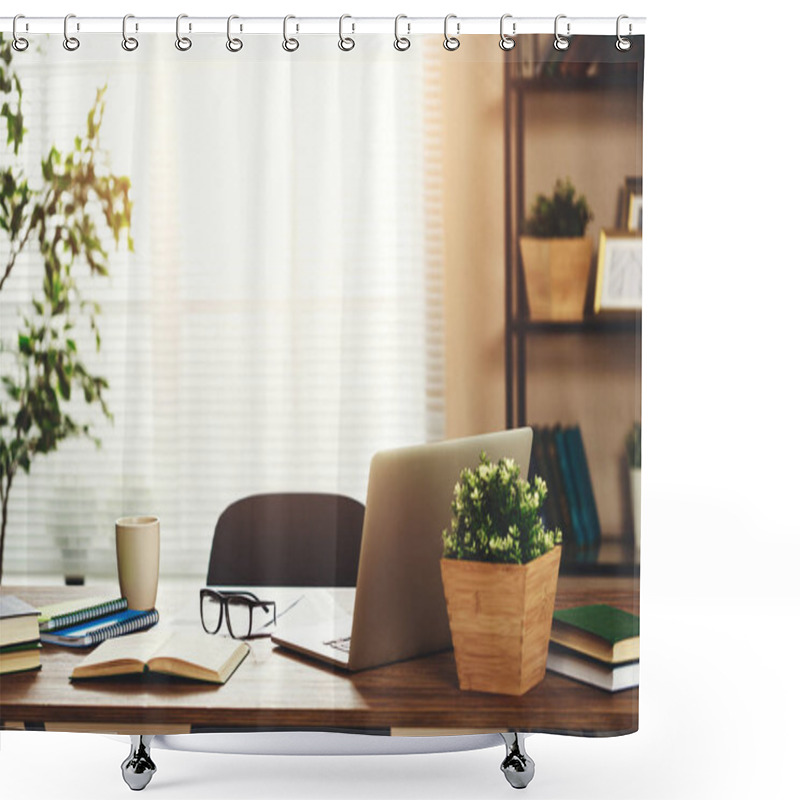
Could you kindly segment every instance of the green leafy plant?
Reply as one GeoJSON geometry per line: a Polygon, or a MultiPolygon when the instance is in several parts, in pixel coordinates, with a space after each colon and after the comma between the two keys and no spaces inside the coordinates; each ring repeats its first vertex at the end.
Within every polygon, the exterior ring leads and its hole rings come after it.
{"type": "Polygon", "coordinates": [[[511,459],[502,459],[497,463],[492,463],[486,453],[482,453],[477,468],[463,470],[455,487],[452,506],[453,516],[450,528],[443,532],[444,557],[464,560],[524,564],[546,553],[562,541],[561,530],[546,530],[541,517],[541,510],[547,494],[546,483],[539,477],[534,478],[534,487],[520,477],[520,467],[511,459]]]}
{"type": "Polygon", "coordinates": [[[552,196],[539,194],[531,209],[530,215],[525,221],[523,234],[539,238],[563,238],[584,236],[587,224],[594,218],[584,195],[576,197],[576,190],[569,178],[557,180],[552,196]]]}
{"type": "Polygon", "coordinates": [[[629,468],[641,468],[641,422],[635,422],[627,434],[625,443],[627,459],[629,468]]]}
{"type": "Polygon", "coordinates": [[[19,328],[15,340],[0,342],[0,499],[3,514],[0,530],[0,580],[8,514],[9,495],[19,470],[28,473],[34,460],[51,452],[65,439],[80,436],[90,437],[99,445],[90,425],[72,417],[76,403],[97,404],[107,419],[113,418],[103,393],[109,388],[106,379],[93,373],[80,353],[78,327],[87,325],[98,351],[102,343],[98,322],[101,306],[83,296],[77,277],[81,269],[94,277],[108,275],[108,254],[101,241],[106,230],[111,233],[117,246],[126,230],[127,249],[133,250],[130,227],[132,209],[129,178],[112,175],[101,156],[99,137],[103,119],[105,87],[98,90],[87,116],[85,135],[75,137],[72,149],[61,151],[53,146],[41,161],[40,175],[28,176],[18,156],[26,133],[22,109],[23,87],[18,73],[12,68],[12,43],[0,36],[0,116],[6,120],[8,156],[0,167],[0,224],[5,240],[0,250],[5,256],[5,268],[0,261],[0,292],[5,288],[22,268],[19,257],[26,251],[37,256],[24,262],[28,274],[37,260],[42,266],[41,284],[28,307],[19,306],[19,328]]]}

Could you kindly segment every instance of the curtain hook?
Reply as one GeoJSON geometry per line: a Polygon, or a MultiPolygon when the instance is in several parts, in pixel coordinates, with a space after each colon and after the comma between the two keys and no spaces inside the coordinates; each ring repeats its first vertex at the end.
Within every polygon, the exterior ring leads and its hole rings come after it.
{"type": "MultiPolygon", "coordinates": [[[[516,43],[514,39],[505,33],[504,29],[505,19],[512,19],[512,14],[504,14],[500,20],[500,38],[499,45],[502,50],[508,51],[514,48],[516,43]]],[[[512,20],[512,35],[516,33],[516,25],[512,20]]]]}
{"type": "Polygon", "coordinates": [[[570,46],[569,38],[571,34],[570,30],[571,26],[569,21],[567,22],[566,29],[566,37],[560,34],[558,29],[560,19],[567,19],[567,15],[560,14],[555,17],[554,30],[555,39],[554,40],[554,48],[560,51],[564,51],[570,46]]]}
{"type": "MultiPolygon", "coordinates": [[[[282,46],[285,51],[290,52],[296,51],[299,47],[299,43],[298,39],[288,37],[288,24],[289,20],[294,20],[297,18],[291,15],[287,15],[284,19],[283,28],[283,39],[282,46]]],[[[299,31],[299,25],[297,25],[295,30],[299,31]]]]}
{"type": "MultiPolygon", "coordinates": [[[[131,52],[137,49],[139,45],[138,39],[127,35],[127,24],[129,19],[135,19],[134,15],[128,14],[123,17],[122,26],[122,40],[121,47],[127,51],[131,52]]],[[[138,24],[135,24],[135,30],[138,30],[138,24]]]]}
{"type": "MultiPolygon", "coordinates": [[[[350,14],[343,14],[339,20],[339,39],[338,46],[343,51],[351,51],[355,46],[355,42],[353,38],[343,36],[343,26],[344,20],[348,19],[353,20],[350,14]]],[[[355,23],[351,23],[352,27],[352,33],[355,33],[355,23]]]]}
{"type": "MultiPolygon", "coordinates": [[[[616,29],[617,39],[615,45],[618,51],[625,52],[631,49],[631,43],[630,39],[626,38],[621,35],[621,24],[622,20],[629,20],[628,15],[620,15],[617,19],[616,29]]],[[[628,21],[628,36],[632,35],[632,24],[628,21]]]]}
{"type": "MultiPolygon", "coordinates": [[[[189,37],[181,35],[180,28],[180,23],[182,19],[188,18],[188,14],[179,14],[176,19],[176,38],[175,45],[177,49],[184,52],[190,49],[192,45],[192,41],[189,37]]],[[[191,22],[189,25],[189,29],[191,32],[191,22]]]]}
{"type": "MultiPolygon", "coordinates": [[[[27,39],[18,35],[17,30],[17,24],[19,19],[25,19],[24,15],[19,14],[13,17],[12,32],[13,39],[12,42],[12,46],[16,51],[21,52],[26,51],[30,43],[27,39]]],[[[27,22],[26,24],[26,31],[27,29],[27,22]]]]}
{"type": "MultiPolygon", "coordinates": [[[[227,36],[226,47],[231,53],[239,52],[243,46],[243,42],[242,40],[231,35],[231,24],[233,20],[239,19],[238,15],[232,15],[228,17],[226,30],[227,36]]],[[[241,25],[240,30],[241,32],[241,25]]]]}
{"type": "MultiPolygon", "coordinates": [[[[460,45],[460,41],[457,37],[457,35],[452,37],[448,35],[448,27],[450,19],[457,19],[457,15],[453,14],[448,14],[444,20],[444,36],[443,47],[447,50],[452,52],[458,49],[460,45]]],[[[460,23],[456,21],[456,34],[460,33],[460,23]]]]}
{"type": "MultiPolygon", "coordinates": [[[[399,23],[401,19],[409,19],[406,15],[402,14],[395,17],[395,28],[394,26],[395,36],[394,47],[399,51],[405,51],[409,49],[411,45],[411,42],[408,36],[402,38],[399,34],[399,23]]],[[[410,23],[407,23],[408,34],[410,34],[410,23]]]]}
{"type": "MultiPolygon", "coordinates": [[[[68,51],[72,52],[78,49],[80,42],[78,38],[73,36],[70,36],[68,30],[68,23],[70,19],[75,19],[77,15],[69,13],[64,17],[64,36],[63,47],[68,51]]],[[[79,29],[78,23],[75,29],[79,29]]]]}

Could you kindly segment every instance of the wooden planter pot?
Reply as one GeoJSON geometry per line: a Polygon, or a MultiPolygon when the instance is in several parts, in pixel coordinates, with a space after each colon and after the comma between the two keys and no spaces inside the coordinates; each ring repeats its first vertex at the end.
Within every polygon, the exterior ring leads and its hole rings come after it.
{"type": "Polygon", "coordinates": [[[520,240],[520,250],[524,271],[530,318],[536,320],[579,321],[583,319],[586,294],[591,266],[592,248],[592,239],[588,237],[547,239],[522,236],[520,240]]]}
{"type": "Polygon", "coordinates": [[[498,564],[441,558],[441,569],[460,689],[515,695],[523,694],[544,679],[562,546],[557,546],[550,552],[524,565],[498,564]]]}

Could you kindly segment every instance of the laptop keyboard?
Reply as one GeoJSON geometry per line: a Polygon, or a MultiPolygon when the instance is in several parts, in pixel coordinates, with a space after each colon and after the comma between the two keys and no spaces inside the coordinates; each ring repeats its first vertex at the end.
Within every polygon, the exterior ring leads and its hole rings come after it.
{"type": "Polygon", "coordinates": [[[348,636],[324,642],[325,645],[345,653],[349,653],[351,637],[348,636]]]}

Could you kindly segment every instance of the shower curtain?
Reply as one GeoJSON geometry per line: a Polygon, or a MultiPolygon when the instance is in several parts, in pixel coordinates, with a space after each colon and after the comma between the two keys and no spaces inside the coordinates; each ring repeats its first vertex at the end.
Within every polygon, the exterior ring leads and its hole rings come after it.
{"type": "MultiPolygon", "coordinates": [[[[506,709],[514,729],[594,734],[631,732],[638,728],[639,485],[641,466],[642,152],[643,36],[555,34],[517,34],[512,47],[492,35],[425,35],[394,48],[391,35],[351,33],[289,38],[243,34],[188,36],[141,33],[82,35],[77,50],[56,35],[32,37],[24,50],[2,35],[2,101],[8,136],[0,155],[3,178],[0,248],[0,422],[2,426],[3,584],[18,587],[69,581],[107,589],[116,579],[114,519],[132,514],[157,514],[161,522],[161,586],[203,588],[216,521],[228,505],[251,494],[322,491],[366,501],[371,458],[376,452],[522,427],[533,430],[529,472],[542,522],[562,543],[547,676],[518,696],[466,689],[449,653],[442,691],[472,709],[477,702],[506,709]],[[622,633],[568,614],[598,607],[626,615],[622,633]],[[581,634],[596,642],[628,641],[626,656],[582,648],[581,634]],[[600,709],[587,724],[574,722],[582,707],[600,709]]],[[[431,715],[427,728],[447,731],[474,727],[456,708],[431,715]]]]}

